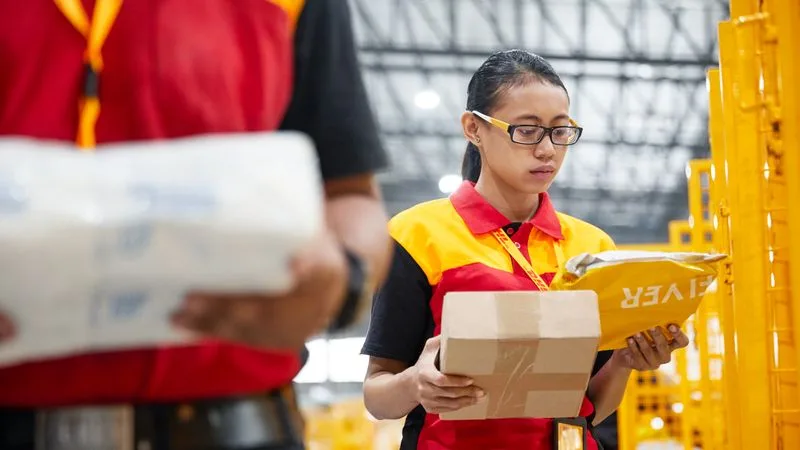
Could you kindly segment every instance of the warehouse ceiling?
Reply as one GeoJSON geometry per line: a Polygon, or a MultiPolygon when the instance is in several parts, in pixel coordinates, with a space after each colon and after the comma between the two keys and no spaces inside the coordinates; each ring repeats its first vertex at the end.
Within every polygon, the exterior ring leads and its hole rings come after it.
{"type": "Polygon", "coordinates": [[[589,221],[608,231],[619,242],[667,241],[666,221],[686,217],[685,165],[690,158],[708,156],[706,69],[717,64],[716,23],[727,17],[727,1],[702,0],[350,0],[351,8],[366,83],[393,164],[381,178],[389,211],[395,213],[418,202],[446,195],[459,169],[465,143],[458,119],[464,108],[469,77],[489,54],[501,49],[522,48],[544,56],[558,69],[572,96],[572,113],[585,129],[581,143],[570,149],[568,159],[551,192],[558,209],[589,221]]]}

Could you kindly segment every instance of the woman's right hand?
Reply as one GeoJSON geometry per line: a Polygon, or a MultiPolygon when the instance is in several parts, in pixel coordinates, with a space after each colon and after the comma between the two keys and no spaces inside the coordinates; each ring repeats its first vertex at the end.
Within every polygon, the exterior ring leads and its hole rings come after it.
{"type": "Polygon", "coordinates": [[[478,387],[473,385],[473,381],[469,378],[461,376],[445,375],[436,368],[434,362],[440,347],[440,337],[436,336],[428,340],[417,362],[414,367],[415,371],[414,376],[416,399],[428,413],[437,414],[454,411],[476,403],[486,394],[478,387]]]}

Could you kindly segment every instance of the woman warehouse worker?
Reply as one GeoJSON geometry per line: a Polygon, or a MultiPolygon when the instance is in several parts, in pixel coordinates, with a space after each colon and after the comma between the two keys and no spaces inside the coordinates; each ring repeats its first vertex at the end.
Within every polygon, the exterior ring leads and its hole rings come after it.
{"type": "MultiPolygon", "coordinates": [[[[538,290],[536,285],[491,233],[502,228],[545,282],[549,283],[557,269],[556,245],[567,258],[583,252],[595,253],[615,248],[611,238],[596,227],[555,211],[546,192],[562,164],[568,147],[578,142],[582,131],[569,116],[570,102],[566,88],[553,68],[542,57],[520,50],[510,50],[491,55],[472,77],[468,89],[467,110],[460,119],[468,143],[463,170],[466,180],[450,198],[423,203],[398,214],[390,223],[390,233],[397,245],[390,275],[375,297],[370,326],[362,352],[370,356],[363,397],[370,413],[380,419],[396,419],[406,416],[401,450],[488,450],[553,449],[552,419],[502,419],[467,421],[440,421],[437,415],[475,403],[484,394],[466,378],[441,374],[434,366],[444,293],[456,291],[538,290]]],[[[626,349],[599,353],[580,413],[591,424],[600,422],[619,406],[631,370],[652,370],[669,361],[673,350],[688,345],[688,338],[675,326],[669,326],[675,338],[670,344],[660,331],[653,331],[652,343],[643,336],[632,336],[626,349]]],[[[587,449],[599,448],[587,429],[587,449]]]]}

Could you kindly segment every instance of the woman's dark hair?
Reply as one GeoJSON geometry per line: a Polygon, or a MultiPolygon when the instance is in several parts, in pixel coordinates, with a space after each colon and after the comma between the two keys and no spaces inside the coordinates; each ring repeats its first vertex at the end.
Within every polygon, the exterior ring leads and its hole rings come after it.
{"type": "MultiPolygon", "coordinates": [[[[476,110],[486,114],[491,114],[503,93],[510,88],[535,80],[560,87],[566,92],[566,88],[559,76],[550,64],[543,58],[535,54],[522,50],[515,49],[494,53],[484,62],[473,75],[469,83],[466,110],[471,111],[476,110]]],[[[462,177],[466,180],[476,182],[480,174],[481,168],[481,161],[479,152],[476,146],[469,141],[462,163],[462,177]]]]}

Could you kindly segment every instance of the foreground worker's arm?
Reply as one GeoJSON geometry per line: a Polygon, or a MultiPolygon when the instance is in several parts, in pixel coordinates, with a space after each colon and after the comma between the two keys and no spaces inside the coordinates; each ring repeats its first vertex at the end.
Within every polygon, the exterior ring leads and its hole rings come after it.
{"type": "Polygon", "coordinates": [[[686,347],[689,342],[688,337],[675,325],[671,325],[669,331],[674,338],[670,343],[660,328],[649,332],[653,339],[652,345],[641,333],[636,336],[629,338],[627,348],[614,351],[610,359],[596,375],[590,381],[587,394],[594,404],[595,410],[594,425],[598,424],[614,412],[622,401],[629,377],[633,370],[644,371],[653,370],[670,361],[672,352],[678,349],[686,347]]]}
{"type": "Polygon", "coordinates": [[[365,261],[370,271],[371,281],[377,284],[382,281],[387,271],[391,254],[391,245],[386,228],[387,218],[379,193],[377,183],[372,175],[359,175],[326,181],[325,188],[327,197],[326,216],[329,228],[345,248],[361,256],[365,261]]]}
{"type": "Polygon", "coordinates": [[[204,335],[238,341],[256,346],[297,350],[308,337],[325,328],[341,312],[346,294],[353,292],[348,273],[352,267],[345,256],[344,250],[358,257],[371,283],[379,283],[385,271],[391,251],[386,226],[386,218],[372,173],[384,167],[386,159],[369,106],[357,63],[347,2],[327,0],[308,0],[297,25],[295,48],[295,83],[293,96],[281,129],[304,132],[312,138],[319,152],[321,170],[325,181],[327,230],[315,241],[309,243],[307,252],[298,256],[295,266],[298,287],[286,295],[272,297],[257,295],[194,295],[187,299],[186,307],[174,317],[178,325],[204,335]]]}
{"type": "Polygon", "coordinates": [[[326,204],[328,225],[334,236],[350,251],[364,258],[374,283],[381,281],[388,267],[391,250],[386,223],[387,219],[373,173],[385,167],[387,159],[379,138],[377,125],[371,111],[356,55],[348,3],[337,0],[307,0],[297,27],[295,76],[296,90],[281,129],[301,131],[311,136],[319,151],[321,170],[325,180],[326,204]]]}

